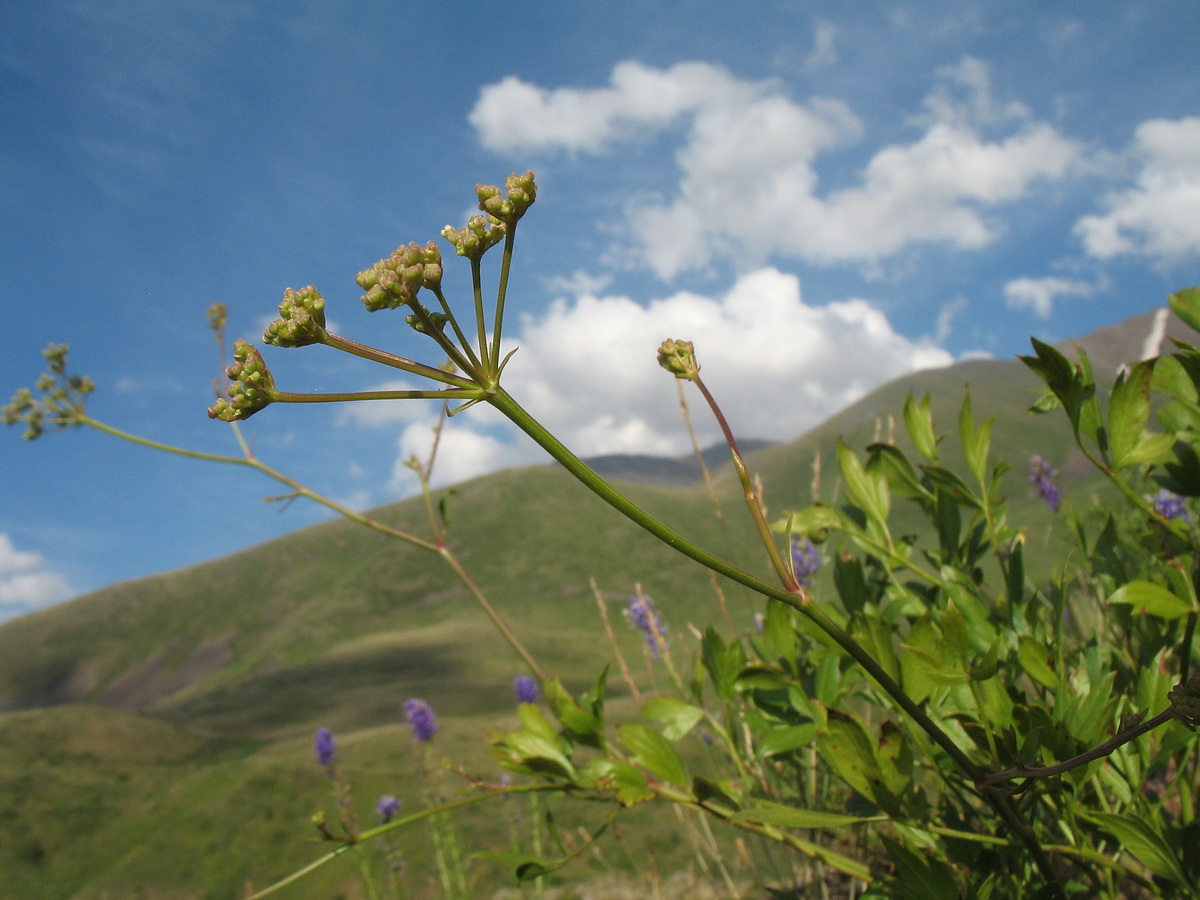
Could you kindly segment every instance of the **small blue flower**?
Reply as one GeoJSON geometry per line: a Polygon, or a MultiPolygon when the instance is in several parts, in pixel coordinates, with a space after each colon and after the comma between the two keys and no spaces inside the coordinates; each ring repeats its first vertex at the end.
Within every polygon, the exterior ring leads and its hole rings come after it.
{"type": "Polygon", "coordinates": [[[404,705],[404,714],[412,729],[414,739],[422,743],[430,742],[438,730],[436,718],[431,708],[424,700],[416,699],[408,699],[404,705]]]}
{"type": "Polygon", "coordinates": [[[1046,460],[1039,455],[1035,455],[1030,459],[1029,470],[1029,479],[1037,488],[1039,497],[1045,501],[1052,511],[1057,512],[1061,503],[1061,491],[1051,482],[1055,472],[1046,460]]]}
{"type": "Polygon", "coordinates": [[[793,535],[791,542],[791,554],[794,572],[800,585],[806,588],[810,587],[814,577],[822,563],[821,555],[809,537],[799,539],[793,535]]]}
{"type": "Polygon", "coordinates": [[[515,691],[519,703],[536,703],[540,697],[540,689],[536,680],[530,676],[525,674],[521,674],[516,676],[514,683],[515,691]]]}
{"type": "Polygon", "coordinates": [[[327,728],[322,728],[317,731],[314,744],[316,758],[321,765],[327,767],[332,764],[336,751],[336,746],[332,732],[327,728]]]}
{"type": "Polygon", "coordinates": [[[1154,499],[1154,510],[1164,518],[1170,520],[1178,518],[1190,523],[1190,515],[1185,503],[1184,498],[1166,489],[1161,489],[1154,499]]]}
{"type": "Polygon", "coordinates": [[[654,611],[651,598],[643,596],[632,596],[625,613],[627,619],[643,633],[652,657],[658,660],[661,652],[667,649],[667,630],[666,626],[654,611]]]}
{"type": "Polygon", "coordinates": [[[389,795],[381,795],[376,805],[376,812],[382,824],[386,824],[391,821],[396,815],[401,807],[401,803],[395,796],[389,795]]]}

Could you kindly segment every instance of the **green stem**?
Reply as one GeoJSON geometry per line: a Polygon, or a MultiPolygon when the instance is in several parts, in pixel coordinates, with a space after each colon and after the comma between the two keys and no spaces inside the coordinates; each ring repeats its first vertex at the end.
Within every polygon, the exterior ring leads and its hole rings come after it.
{"type": "Polygon", "coordinates": [[[616,510],[672,548],[720,574],[761,594],[784,602],[808,617],[869,673],[905,712],[909,714],[973,781],[985,774],[924,711],[861,645],[804,594],[790,592],[750,574],[693,543],[656,519],[601,478],[550,433],[500,387],[488,397],[489,402],[543,448],[576,479],[616,510]]]}
{"type": "MultiPolygon", "coordinates": [[[[344,351],[359,357],[463,389],[476,388],[475,381],[470,377],[465,377],[431,366],[413,361],[355,341],[330,332],[326,332],[324,343],[328,346],[344,351]]],[[[460,352],[450,355],[459,368],[470,376],[475,370],[460,352]]]]}
{"type": "Polygon", "coordinates": [[[271,402],[294,403],[349,402],[362,400],[447,399],[482,399],[482,392],[477,388],[466,389],[449,388],[438,390],[406,390],[320,393],[307,393],[276,391],[271,402]]]}
{"type": "Polygon", "coordinates": [[[494,372],[498,371],[500,346],[507,288],[511,266],[517,221],[513,221],[508,224],[506,233],[494,315],[492,347],[492,357],[490,361],[490,369],[494,372]]]}

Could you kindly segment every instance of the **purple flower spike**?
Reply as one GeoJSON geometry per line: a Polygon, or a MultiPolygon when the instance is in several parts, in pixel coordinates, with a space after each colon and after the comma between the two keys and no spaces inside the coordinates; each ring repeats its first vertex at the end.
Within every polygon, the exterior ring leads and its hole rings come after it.
{"type": "Polygon", "coordinates": [[[414,738],[418,742],[425,743],[431,741],[438,729],[436,718],[431,708],[424,700],[416,699],[410,699],[405,702],[404,711],[405,717],[411,726],[414,738]]]}
{"type": "Polygon", "coordinates": [[[316,757],[319,763],[323,766],[327,767],[331,765],[335,756],[336,746],[333,735],[330,729],[326,728],[322,728],[317,731],[314,745],[316,757]]]}
{"type": "Polygon", "coordinates": [[[540,697],[540,689],[538,683],[532,676],[521,674],[516,676],[514,683],[515,691],[519,703],[536,703],[540,697]]]}
{"type": "Polygon", "coordinates": [[[799,539],[793,536],[791,542],[791,553],[794,572],[800,585],[806,588],[810,587],[814,577],[822,563],[822,558],[817,548],[809,538],[799,539]]]}
{"type": "Polygon", "coordinates": [[[643,596],[631,596],[625,615],[628,620],[643,633],[652,657],[658,660],[661,652],[667,648],[666,636],[667,632],[666,626],[658,616],[654,609],[650,598],[643,596]]]}
{"type": "Polygon", "coordinates": [[[1154,499],[1154,510],[1164,518],[1170,520],[1179,518],[1186,522],[1190,522],[1190,516],[1184,500],[1182,497],[1166,489],[1161,489],[1154,499]]]}
{"type": "Polygon", "coordinates": [[[396,815],[401,807],[401,803],[395,796],[389,795],[381,795],[376,806],[376,812],[382,824],[386,824],[391,821],[396,815]]]}
{"type": "Polygon", "coordinates": [[[1051,481],[1055,473],[1047,461],[1039,455],[1035,455],[1030,459],[1029,470],[1029,479],[1037,488],[1038,494],[1054,512],[1058,511],[1061,501],[1061,494],[1058,488],[1051,481]]]}

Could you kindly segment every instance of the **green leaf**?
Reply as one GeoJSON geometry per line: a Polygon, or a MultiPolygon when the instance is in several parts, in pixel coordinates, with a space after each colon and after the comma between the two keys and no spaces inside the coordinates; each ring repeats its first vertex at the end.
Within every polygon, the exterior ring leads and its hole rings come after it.
{"type": "Polygon", "coordinates": [[[769,731],[758,742],[756,749],[757,755],[761,758],[768,758],[788,753],[811,744],[816,735],[817,728],[815,723],[810,722],[805,724],[789,726],[769,731]]]}
{"type": "Polygon", "coordinates": [[[1188,882],[1178,858],[1161,834],[1142,818],[1131,814],[1085,813],[1085,817],[1111,833],[1132,855],[1155,875],[1182,886],[1187,886],[1188,882]]]}
{"type": "Polygon", "coordinates": [[[601,749],[604,743],[603,728],[603,701],[604,683],[607,673],[607,666],[593,690],[586,692],[577,700],[566,690],[558,679],[549,680],[544,686],[544,693],[552,712],[574,741],[601,749]]]}
{"type": "Polygon", "coordinates": [[[612,790],[620,804],[628,807],[654,798],[655,794],[649,787],[644,773],[634,765],[625,761],[604,758],[594,760],[586,766],[579,780],[582,786],[595,790],[612,790]]]}
{"type": "Polygon", "coordinates": [[[634,723],[617,726],[622,743],[631,751],[633,761],[659,779],[681,788],[689,789],[690,780],[682,760],[675,748],[663,735],[649,726],[634,723]]]}
{"type": "Polygon", "coordinates": [[[745,655],[740,643],[735,640],[727,647],[720,635],[713,626],[709,625],[705,630],[702,641],[702,660],[705,668],[708,672],[716,693],[723,700],[729,700],[733,697],[736,678],[745,661],[745,655]]]}
{"type": "Polygon", "coordinates": [[[575,780],[576,772],[571,762],[560,748],[557,741],[526,729],[506,734],[492,740],[493,753],[508,767],[517,770],[571,780],[575,780]]]}
{"type": "Polygon", "coordinates": [[[663,736],[671,741],[678,740],[687,734],[704,716],[704,710],[687,702],[670,697],[656,697],[646,702],[642,708],[642,716],[663,725],[663,736]]]}
{"type": "Polygon", "coordinates": [[[911,392],[907,395],[903,410],[904,421],[914,446],[920,454],[930,461],[936,461],[938,441],[933,429],[933,421],[930,395],[926,394],[920,402],[914,402],[911,392]]]}
{"type": "Polygon", "coordinates": [[[800,829],[830,829],[868,822],[886,821],[885,817],[880,816],[866,817],[824,811],[800,809],[764,800],[754,800],[752,805],[735,813],[727,820],[730,824],[753,823],[800,829]]]}
{"type": "Polygon", "coordinates": [[[1060,683],[1060,678],[1051,666],[1051,654],[1048,648],[1039,641],[1027,635],[1019,637],[1018,650],[1018,659],[1024,671],[1037,682],[1052,690],[1057,690],[1060,683]]]}
{"type": "Polygon", "coordinates": [[[1169,297],[1169,304],[1174,313],[1194,330],[1200,331],[1200,287],[1190,287],[1179,291],[1169,297]]]}
{"type": "Polygon", "coordinates": [[[883,838],[888,854],[896,868],[897,883],[895,896],[901,900],[959,900],[961,895],[952,870],[944,863],[926,854],[917,854],[885,836],[883,838]]]}
{"type": "Polygon", "coordinates": [[[1109,439],[1113,468],[1119,470],[1133,464],[1135,451],[1143,441],[1150,414],[1150,387],[1155,359],[1139,361],[1129,370],[1120,373],[1112,389],[1109,406],[1109,439]]]}
{"type": "Polygon", "coordinates": [[[1140,612],[1170,620],[1179,618],[1193,611],[1190,604],[1161,586],[1146,581],[1134,581],[1120,588],[1107,599],[1110,604],[1128,604],[1140,612]]]}
{"type": "Polygon", "coordinates": [[[986,483],[987,459],[990,447],[990,436],[995,421],[994,417],[988,419],[976,429],[969,391],[967,392],[961,405],[959,419],[960,439],[969,469],[980,484],[986,483]]]}
{"type": "Polygon", "coordinates": [[[788,518],[772,526],[773,530],[779,532],[788,532],[801,537],[822,538],[828,530],[845,531],[853,527],[841,510],[835,507],[818,504],[800,511],[791,513],[788,518]]]}
{"type": "Polygon", "coordinates": [[[890,510],[890,498],[886,478],[882,473],[866,471],[852,450],[839,438],[837,442],[837,452],[840,470],[851,502],[861,508],[870,523],[883,535],[887,535],[887,521],[890,510]]]}
{"type": "Polygon", "coordinates": [[[879,774],[873,743],[863,726],[856,720],[845,714],[830,710],[825,730],[818,733],[819,748],[828,763],[851,788],[870,799],[873,795],[872,782],[878,780],[879,774]]]}
{"type": "Polygon", "coordinates": [[[882,443],[875,443],[866,448],[871,455],[867,467],[868,471],[883,471],[887,476],[892,487],[898,494],[909,498],[931,502],[933,498],[932,492],[924,485],[918,472],[905,455],[894,445],[882,443]]]}

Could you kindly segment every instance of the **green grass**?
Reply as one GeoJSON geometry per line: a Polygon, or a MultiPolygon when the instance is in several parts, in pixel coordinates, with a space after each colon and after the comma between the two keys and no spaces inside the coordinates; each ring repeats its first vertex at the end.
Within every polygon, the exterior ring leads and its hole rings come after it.
{"type": "MultiPolygon", "coordinates": [[[[512,679],[523,667],[448,569],[434,556],[345,522],[331,522],[189,569],[123,584],[0,626],[0,896],[17,898],[234,897],[250,882],[260,888],[324,852],[308,819],[317,808],[333,809],[325,776],[312,760],[311,735],[321,725],[335,729],[363,822],[380,792],[396,793],[413,810],[421,803],[401,704],[414,695],[431,702],[443,723],[438,751],[485,780],[500,777],[482,745],[486,731],[513,721],[512,679]]],[[[556,468],[533,467],[494,474],[455,487],[450,502],[451,542],[465,565],[549,671],[580,690],[612,659],[588,583],[594,577],[611,604],[621,646],[632,662],[641,659],[641,640],[620,621],[619,605],[638,582],[655,598],[683,660],[692,651],[687,625],[714,621],[720,614],[705,572],[633,527],[556,468]]],[[[810,502],[814,456],[822,459],[821,496],[832,499],[838,490],[833,446],[838,435],[860,449],[894,418],[898,435],[904,392],[933,393],[939,430],[955,432],[964,381],[970,381],[977,420],[997,415],[994,444],[1018,466],[1007,478],[1014,520],[1029,523],[1031,569],[1046,568],[1061,550],[1049,531],[1051,518],[1024,480],[1028,454],[1039,451],[1069,473],[1076,469],[1060,416],[1027,417],[1033,378],[1016,362],[979,361],[907,377],[876,392],[799,440],[753,454],[772,516],[810,502]]],[[[766,574],[731,470],[716,473],[727,530],[717,524],[703,488],[629,487],[630,495],[658,517],[746,568],[766,574]]],[[[666,876],[694,859],[685,827],[660,811],[638,809],[597,855],[589,855],[557,878],[576,881],[631,871],[649,859],[666,876]]],[[[471,849],[507,849],[512,806],[490,806],[458,817],[471,849]]],[[[286,897],[358,897],[354,863],[349,854],[286,897]]],[[[379,519],[426,534],[423,505],[414,499],[375,511],[379,519]]],[[[418,886],[431,878],[429,846],[419,831],[404,837],[405,853],[418,886]]],[[[735,625],[748,629],[762,604],[740,588],[726,584],[735,625]]],[[[595,823],[598,810],[580,806],[560,812],[565,833],[595,823]]],[[[615,716],[636,714],[619,679],[610,679],[615,716]]],[[[502,888],[499,870],[477,863],[482,884],[502,888]]]]}

